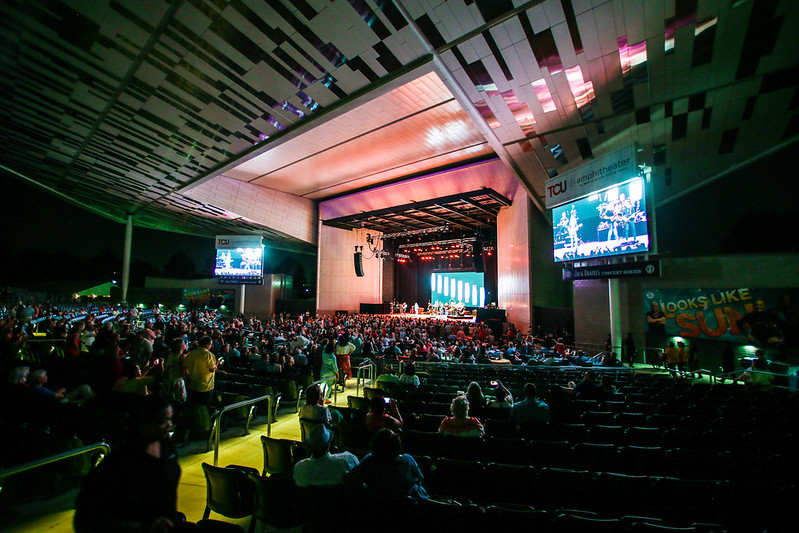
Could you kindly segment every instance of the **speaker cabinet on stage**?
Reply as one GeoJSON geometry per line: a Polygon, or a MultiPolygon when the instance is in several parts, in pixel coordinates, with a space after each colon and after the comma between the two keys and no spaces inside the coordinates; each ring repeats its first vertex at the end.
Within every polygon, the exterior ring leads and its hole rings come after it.
{"type": "Polygon", "coordinates": [[[390,307],[390,303],[386,302],[381,303],[360,303],[360,314],[390,314],[391,310],[390,307]]]}
{"type": "Polygon", "coordinates": [[[483,249],[483,243],[480,241],[475,241],[473,245],[473,256],[474,272],[484,272],[483,249]]]}
{"type": "Polygon", "coordinates": [[[355,272],[357,277],[364,277],[363,264],[363,256],[362,252],[354,252],[354,264],[355,272]]]}

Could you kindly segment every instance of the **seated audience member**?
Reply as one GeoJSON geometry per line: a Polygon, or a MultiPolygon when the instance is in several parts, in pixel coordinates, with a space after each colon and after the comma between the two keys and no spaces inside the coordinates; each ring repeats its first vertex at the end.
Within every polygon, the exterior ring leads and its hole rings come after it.
{"type": "Polygon", "coordinates": [[[445,418],[440,425],[438,432],[445,435],[468,437],[479,437],[484,435],[484,428],[477,418],[468,416],[469,408],[469,402],[465,396],[459,396],[452,400],[451,409],[452,417],[445,418]]]}
{"type": "Polygon", "coordinates": [[[622,365],[621,361],[619,360],[618,355],[615,351],[612,351],[603,355],[601,362],[601,366],[617,367],[622,365]]]}
{"type": "Polygon", "coordinates": [[[525,398],[524,400],[514,403],[510,411],[509,420],[514,423],[519,427],[531,424],[542,423],[548,423],[551,419],[551,415],[549,407],[546,403],[537,399],[537,390],[535,385],[531,383],[526,383],[523,390],[525,398]]]}
{"type": "Polygon", "coordinates": [[[344,476],[354,468],[358,463],[357,457],[349,452],[330,454],[330,444],[333,438],[333,431],[329,429],[323,424],[316,424],[304,442],[312,457],[301,460],[295,465],[293,475],[297,487],[337,485],[342,483],[344,476]]]}
{"type": "MultiPolygon", "coordinates": [[[[74,523],[76,533],[137,532],[217,531],[216,527],[210,524],[206,527],[185,523],[185,516],[177,510],[177,489],[181,471],[175,447],[169,436],[172,420],[172,410],[169,404],[157,396],[149,396],[142,399],[135,412],[131,413],[131,433],[123,445],[114,449],[84,480],[76,504],[74,523]]],[[[220,524],[224,531],[232,531],[231,524],[220,524]]]]}
{"type": "Polygon", "coordinates": [[[473,381],[468,386],[465,396],[473,410],[481,410],[486,404],[486,399],[479,384],[473,381]]]}
{"type": "Polygon", "coordinates": [[[406,389],[414,389],[418,388],[420,384],[420,380],[416,373],[416,365],[412,362],[410,362],[405,365],[403,372],[399,379],[401,385],[406,389]]]}
{"type": "Polygon", "coordinates": [[[509,390],[499,381],[497,382],[495,393],[495,399],[487,404],[487,408],[510,408],[513,404],[513,397],[509,390]]]}
{"type": "Polygon", "coordinates": [[[751,367],[743,372],[736,380],[740,380],[762,390],[767,391],[772,390],[774,379],[774,375],[768,372],[768,363],[764,356],[758,356],[758,358],[753,361],[751,367]]]}
{"type": "Polygon", "coordinates": [[[81,385],[72,391],[68,393],[65,388],[60,388],[56,392],[44,386],[48,380],[48,376],[47,371],[40,369],[30,373],[26,379],[31,391],[38,393],[46,397],[62,401],[68,401],[77,403],[81,403],[86,400],[92,398],[94,394],[91,388],[85,384],[81,385]]]}
{"type": "Polygon", "coordinates": [[[602,388],[596,381],[596,373],[590,370],[585,372],[584,376],[582,381],[576,385],[572,382],[569,383],[569,386],[564,388],[565,392],[573,394],[578,399],[585,399],[592,400],[601,399],[603,395],[602,388]]]}
{"type": "Polygon", "coordinates": [[[305,396],[306,403],[299,409],[299,418],[321,422],[328,425],[341,422],[341,414],[335,411],[335,420],[331,411],[324,405],[324,396],[319,386],[314,384],[306,388],[305,396]]]}
{"type": "Polygon", "coordinates": [[[601,385],[602,397],[606,399],[616,394],[615,379],[612,375],[603,375],[601,379],[601,385]]]}
{"type": "Polygon", "coordinates": [[[386,365],[384,371],[377,378],[375,382],[375,387],[388,391],[394,391],[400,384],[400,378],[393,373],[393,365],[386,365]]]}
{"type": "Polygon", "coordinates": [[[395,400],[378,395],[371,399],[370,404],[370,410],[365,419],[365,425],[367,430],[374,432],[384,428],[393,429],[398,429],[402,427],[403,422],[395,400]],[[391,414],[386,413],[387,407],[391,414]]]}
{"type": "Polygon", "coordinates": [[[357,489],[364,489],[370,493],[379,497],[389,499],[409,496],[413,498],[428,498],[427,493],[422,485],[423,476],[415,460],[410,455],[401,453],[402,449],[401,439],[399,435],[389,429],[385,428],[378,431],[371,440],[371,451],[345,478],[345,482],[357,489]]]}
{"type": "Polygon", "coordinates": [[[156,384],[156,376],[147,374],[157,365],[153,365],[147,368],[143,374],[139,366],[129,359],[123,360],[123,368],[121,377],[117,380],[113,387],[113,391],[116,392],[143,395],[148,395],[150,386],[156,384]]]}

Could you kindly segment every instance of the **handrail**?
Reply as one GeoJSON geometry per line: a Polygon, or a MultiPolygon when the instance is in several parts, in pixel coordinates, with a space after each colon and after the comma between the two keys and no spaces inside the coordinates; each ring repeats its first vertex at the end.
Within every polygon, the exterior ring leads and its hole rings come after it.
{"type": "MultiPolygon", "coordinates": [[[[740,381],[744,384],[748,384],[741,379],[746,373],[750,371],[754,373],[771,375],[777,377],[791,378],[791,374],[779,373],[749,368],[743,368],[745,369],[715,374],[711,374],[712,379],[710,383],[715,383],[719,378],[724,379],[731,379],[735,383],[740,381]]],[[[774,385],[773,383],[769,385],[771,388],[775,388],[793,391],[797,391],[797,386],[774,385]]]]}
{"type": "Polygon", "coordinates": [[[249,411],[245,425],[245,435],[249,434],[249,424],[254,406],[254,404],[267,400],[267,436],[271,436],[272,416],[272,397],[269,395],[259,397],[246,400],[225,406],[214,415],[215,421],[213,426],[214,446],[214,460],[213,465],[218,466],[219,447],[220,443],[221,419],[224,413],[241,407],[252,406],[249,411]]]}
{"type": "MultiPolygon", "coordinates": [[[[372,361],[370,359],[366,359],[357,369],[356,384],[356,396],[359,396],[359,392],[361,384],[362,378],[362,371],[368,368],[367,375],[370,384],[374,384],[375,378],[376,368],[376,364],[372,361]]],[[[364,378],[364,388],[365,384],[366,378],[364,378]]]]}
{"type": "Polygon", "coordinates": [[[334,405],[337,401],[336,376],[330,376],[332,377],[322,378],[312,383],[309,387],[316,385],[322,390],[322,385],[325,385],[329,387],[333,394],[333,398],[334,405]],[[332,387],[331,383],[332,381],[332,387]]]}
{"type": "Polygon", "coordinates": [[[105,455],[110,451],[110,446],[104,442],[99,442],[94,444],[86,446],[76,449],[63,452],[6,469],[0,470],[0,486],[4,479],[23,472],[59,461],[88,453],[97,450],[102,450],[105,455]]]}

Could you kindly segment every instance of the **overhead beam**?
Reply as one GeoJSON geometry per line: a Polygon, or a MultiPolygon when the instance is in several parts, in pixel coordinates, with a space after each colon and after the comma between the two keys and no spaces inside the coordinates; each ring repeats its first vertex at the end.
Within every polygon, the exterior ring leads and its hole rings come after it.
{"type": "Polygon", "coordinates": [[[464,203],[465,202],[471,205],[475,208],[496,219],[499,211],[495,212],[489,208],[483,206],[479,203],[471,199],[464,199],[464,203]]]}
{"type": "Polygon", "coordinates": [[[479,225],[487,223],[479,219],[473,217],[465,213],[462,213],[452,208],[445,205],[437,204],[437,207],[453,213],[459,216],[461,216],[479,225]]]}

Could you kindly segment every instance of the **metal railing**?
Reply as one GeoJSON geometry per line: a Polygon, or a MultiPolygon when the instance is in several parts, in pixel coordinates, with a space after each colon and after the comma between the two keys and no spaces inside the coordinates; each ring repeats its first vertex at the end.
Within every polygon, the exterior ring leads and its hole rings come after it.
{"type": "Polygon", "coordinates": [[[323,378],[316,381],[312,383],[309,387],[315,385],[319,387],[323,394],[323,399],[328,399],[330,395],[328,391],[332,392],[333,400],[334,405],[337,401],[337,376],[330,376],[332,377],[323,378]]]}
{"type": "Polygon", "coordinates": [[[221,420],[224,413],[243,407],[251,407],[249,408],[245,424],[244,435],[249,434],[249,425],[255,404],[265,401],[267,402],[267,436],[271,436],[271,429],[273,417],[272,406],[272,398],[269,394],[258,398],[254,398],[228,405],[214,415],[213,435],[214,441],[214,466],[218,466],[218,460],[220,444],[221,420]]]}
{"type": "Polygon", "coordinates": [[[728,379],[735,383],[739,382],[756,387],[760,387],[765,385],[766,388],[787,390],[792,391],[797,391],[797,376],[783,373],[778,373],[748,368],[741,370],[737,370],[715,374],[708,372],[711,378],[711,384],[723,383],[728,379]],[[743,376],[755,374],[769,375],[774,377],[773,381],[767,384],[747,383],[743,376]],[[784,378],[788,381],[788,385],[780,385],[773,383],[778,378],[784,378]]]}
{"type": "Polygon", "coordinates": [[[104,442],[100,442],[94,444],[56,454],[43,458],[9,468],[0,470],[0,490],[5,479],[23,472],[37,468],[63,460],[100,450],[106,455],[110,450],[110,446],[104,442]]]}
{"type": "Polygon", "coordinates": [[[356,380],[356,396],[359,396],[359,392],[362,380],[365,388],[367,379],[372,386],[374,384],[376,377],[376,364],[367,358],[357,369],[356,380]],[[363,374],[367,374],[364,378],[363,374]]]}

